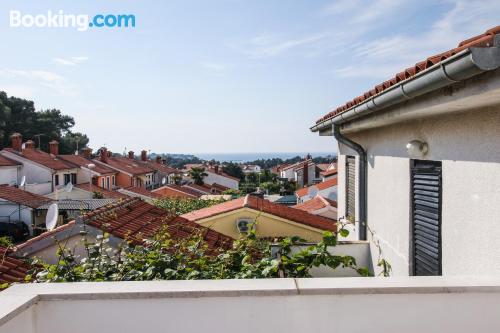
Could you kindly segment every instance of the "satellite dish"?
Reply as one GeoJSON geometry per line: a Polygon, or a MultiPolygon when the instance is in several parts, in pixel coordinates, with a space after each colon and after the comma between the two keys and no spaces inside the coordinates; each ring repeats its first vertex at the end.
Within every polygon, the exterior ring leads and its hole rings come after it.
{"type": "Polygon", "coordinates": [[[57,223],[58,215],[58,206],[55,202],[49,206],[46,217],[45,221],[46,227],[49,231],[54,229],[57,223]]]}
{"type": "Polygon", "coordinates": [[[161,181],[162,185],[165,185],[167,180],[166,177],[163,177],[161,181]]]}
{"type": "Polygon", "coordinates": [[[70,192],[71,192],[73,188],[73,185],[70,181],[65,187],[65,191],[69,193],[70,192]]]}
{"type": "Polygon", "coordinates": [[[26,180],[26,176],[22,176],[21,181],[19,185],[21,187],[25,186],[26,180]]]}

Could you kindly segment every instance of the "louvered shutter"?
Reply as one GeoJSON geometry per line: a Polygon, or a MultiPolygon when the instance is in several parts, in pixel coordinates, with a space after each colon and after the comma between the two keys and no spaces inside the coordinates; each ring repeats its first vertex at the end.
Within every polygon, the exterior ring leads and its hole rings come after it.
{"type": "Polygon", "coordinates": [[[425,161],[414,160],[412,163],[411,173],[412,193],[412,229],[413,235],[412,239],[413,253],[413,274],[418,276],[427,275],[441,275],[442,271],[441,254],[441,213],[442,177],[441,162],[425,161]]]}
{"type": "Polygon", "coordinates": [[[346,159],[346,216],[350,218],[355,219],[355,204],[356,200],[355,185],[355,178],[356,173],[355,162],[355,157],[349,156],[346,159]]]}

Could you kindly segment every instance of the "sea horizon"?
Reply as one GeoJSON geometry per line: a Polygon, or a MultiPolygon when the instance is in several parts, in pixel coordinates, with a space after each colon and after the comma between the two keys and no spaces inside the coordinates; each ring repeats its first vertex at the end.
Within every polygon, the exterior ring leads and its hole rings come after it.
{"type": "MultiPolygon", "coordinates": [[[[263,153],[256,152],[254,153],[193,153],[192,155],[204,160],[214,160],[222,162],[230,162],[243,163],[253,161],[260,159],[265,159],[280,158],[284,160],[298,156],[305,157],[308,153],[308,152],[263,152],[263,153]]],[[[309,153],[313,158],[316,157],[336,156],[338,154],[335,152],[309,152],[309,153]]]]}

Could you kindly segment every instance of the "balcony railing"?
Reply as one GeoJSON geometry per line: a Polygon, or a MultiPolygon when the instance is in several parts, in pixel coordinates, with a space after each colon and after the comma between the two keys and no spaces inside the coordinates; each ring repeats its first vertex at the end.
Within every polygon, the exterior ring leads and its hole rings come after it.
{"type": "Polygon", "coordinates": [[[496,332],[500,326],[500,278],[444,277],[406,277],[402,278],[345,278],[183,281],[35,284],[16,285],[0,293],[0,333],[104,332],[108,333],[129,332],[285,332],[289,333],[322,332],[496,332]]]}

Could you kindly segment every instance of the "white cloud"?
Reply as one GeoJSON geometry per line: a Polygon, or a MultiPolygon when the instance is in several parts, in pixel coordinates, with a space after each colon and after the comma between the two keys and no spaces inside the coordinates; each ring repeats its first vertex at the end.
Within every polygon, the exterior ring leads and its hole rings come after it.
{"type": "Polygon", "coordinates": [[[61,95],[75,95],[76,93],[73,86],[68,81],[66,78],[56,73],[42,70],[28,70],[7,69],[3,70],[0,70],[0,76],[9,80],[9,82],[16,81],[24,87],[24,89],[33,89],[27,87],[45,87],[61,95]]]}
{"type": "Polygon", "coordinates": [[[78,57],[58,58],[54,58],[52,59],[53,61],[54,62],[61,65],[70,66],[74,66],[79,64],[89,59],[87,58],[89,57],[80,56],[78,57]]]}
{"type": "Polygon", "coordinates": [[[351,65],[335,69],[333,72],[340,77],[360,77],[386,79],[390,78],[396,73],[430,56],[447,50],[456,47],[460,41],[482,33],[487,29],[498,24],[498,14],[500,10],[500,3],[494,3],[487,1],[447,1],[452,7],[443,16],[434,22],[428,30],[416,35],[404,34],[395,34],[365,42],[352,47],[352,62],[356,63],[356,67],[351,65]]]}
{"type": "Polygon", "coordinates": [[[372,22],[384,16],[389,16],[403,4],[403,1],[399,0],[374,0],[370,1],[364,0],[339,0],[323,8],[322,14],[332,16],[346,16],[352,18],[351,22],[356,24],[372,22]]]}

